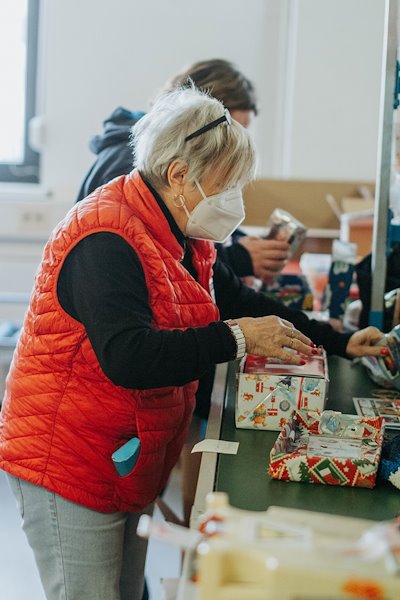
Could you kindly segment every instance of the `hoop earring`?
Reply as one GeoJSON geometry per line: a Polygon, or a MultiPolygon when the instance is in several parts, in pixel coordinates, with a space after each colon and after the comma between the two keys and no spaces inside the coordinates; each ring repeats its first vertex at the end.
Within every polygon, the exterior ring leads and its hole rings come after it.
{"type": "Polygon", "coordinates": [[[185,198],[183,194],[178,194],[174,196],[173,201],[175,207],[180,208],[184,207],[185,205],[185,198]]]}

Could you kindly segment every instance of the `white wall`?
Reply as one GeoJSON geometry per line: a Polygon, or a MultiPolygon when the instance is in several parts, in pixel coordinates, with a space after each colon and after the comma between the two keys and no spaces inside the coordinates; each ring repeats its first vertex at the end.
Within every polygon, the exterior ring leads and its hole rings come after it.
{"type": "Polygon", "coordinates": [[[287,75],[292,83],[288,100],[291,123],[285,136],[285,173],[292,178],[309,178],[359,180],[374,180],[376,173],[376,149],[378,130],[379,88],[382,54],[384,11],[385,2],[374,0],[299,0],[291,3],[291,15],[297,26],[296,35],[288,41],[295,58],[289,66],[287,75]]]}
{"type": "MultiPolygon", "coordinates": [[[[128,108],[147,110],[149,97],[171,76],[188,64],[199,59],[218,57],[231,59],[252,79],[261,83],[262,114],[259,120],[263,130],[271,130],[277,100],[275,91],[266,93],[265,76],[275,82],[279,66],[278,43],[280,4],[273,1],[250,0],[244,5],[243,0],[203,0],[197,3],[184,0],[147,0],[142,2],[106,0],[70,0],[46,3],[46,56],[44,106],[46,122],[46,150],[43,163],[43,180],[45,187],[57,190],[58,201],[72,202],[82,178],[92,159],[87,147],[89,137],[101,129],[101,122],[116,106],[123,105],[128,108]]],[[[266,170],[271,162],[273,147],[270,139],[258,136],[266,170]]]]}
{"type": "Polygon", "coordinates": [[[44,132],[40,185],[34,195],[32,185],[25,188],[0,184],[0,290],[25,291],[30,289],[40,250],[51,228],[73,203],[81,181],[92,160],[88,147],[89,137],[101,131],[102,120],[118,105],[147,110],[149,98],[167,78],[191,62],[205,58],[222,57],[233,61],[257,86],[261,112],[253,129],[260,156],[260,176],[326,179],[373,180],[375,176],[377,125],[383,14],[383,0],[223,0],[70,0],[41,0],[42,15],[38,112],[43,116],[44,132]],[[13,247],[18,257],[18,268],[13,258],[13,247]]]}

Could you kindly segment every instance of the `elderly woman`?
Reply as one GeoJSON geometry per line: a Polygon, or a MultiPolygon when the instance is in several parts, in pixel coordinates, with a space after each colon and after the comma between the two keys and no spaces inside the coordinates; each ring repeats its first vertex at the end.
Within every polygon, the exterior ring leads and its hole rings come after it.
{"type": "MultiPolygon", "coordinates": [[[[232,62],[222,59],[205,59],[191,64],[170,79],[164,86],[163,91],[169,92],[178,87],[190,87],[190,81],[198,88],[208,92],[223,103],[229,110],[234,119],[247,129],[258,112],[256,92],[252,83],[232,62]]],[[[141,111],[132,111],[119,107],[103,122],[103,133],[92,138],[90,142],[90,149],[96,156],[95,161],[86,175],[79,192],[77,201],[82,200],[98,187],[106,183],[116,176],[130,173],[132,166],[132,155],[129,146],[131,128],[145,114],[141,111]]],[[[234,272],[242,277],[248,276],[251,281],[256,277],[267,283],[281,272],[287,261],[289,246],[286,241],[263,239],[258,237],[245,235],[243,231],[238,230],[233,233],[231,244],[217,246],[218,257],[228,264],[234,272]]],[[[202,416],[206,416],[208,405],[202,412],[202,416]]]]}
{"type": "Polygon", "coordinates": [[[197,381],[210,366],[242,356],[246,351],[280,358],[292,364],[302,364],[304,356],[316,351],[313,344],[324,344],[328,351],[345,355],[378,354],[380,349],[373,346],[383,335],[372,327],[346,337],[245,287],[227,267],[215,260],[214,242],[222,242],[244,218],[241,188],[254,173],[254,149],[248,132],[228,115],[221,102],[191,88],[163,95],[133,129],[136,169],[100,188],[72,209],[56,228],[46,246],[8,378],[1,420],[0,466],[7,472],[23,518],[23,527],[34,554],[48,600],[133,600],[142,597],[145,542],[135,536],[137,522],[163,488],[184,442],[194,406],[197,381]],[[111,456],[132,437],[140,441],[140,454],[133,469],[120,478],[111,456]]]}

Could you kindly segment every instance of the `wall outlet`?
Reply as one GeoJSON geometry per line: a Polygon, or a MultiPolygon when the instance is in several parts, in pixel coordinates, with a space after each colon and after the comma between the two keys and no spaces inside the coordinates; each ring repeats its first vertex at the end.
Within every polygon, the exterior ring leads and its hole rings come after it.
{"type": "Polygon", "coordinates": [[[20,232],[29,233],[48,233],[50,226],[50,207],[46,206],[31,206],[21,207],[19,211],[18,224],[18,228],[20,232]]]}

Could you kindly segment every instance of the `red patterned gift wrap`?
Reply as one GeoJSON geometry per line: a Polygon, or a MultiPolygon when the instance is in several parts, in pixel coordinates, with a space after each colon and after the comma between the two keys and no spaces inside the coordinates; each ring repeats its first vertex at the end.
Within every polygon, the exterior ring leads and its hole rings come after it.
{"type": "Polygon", "coordinates": [[[384,429],[384,420],[380,418],[359,418],[360,425],[358,437],[348,437],[320,434],[318,428],[320,415],[313,411],[301,410],[295,412],[282,430],[270,452],[269,473],[272,478],[291,481],[332,485],[364,487],[369,488],[374,487],[382,448],[384,429]]]}

